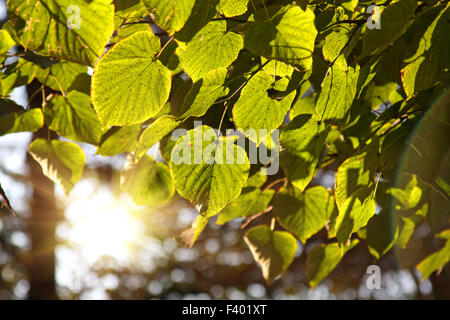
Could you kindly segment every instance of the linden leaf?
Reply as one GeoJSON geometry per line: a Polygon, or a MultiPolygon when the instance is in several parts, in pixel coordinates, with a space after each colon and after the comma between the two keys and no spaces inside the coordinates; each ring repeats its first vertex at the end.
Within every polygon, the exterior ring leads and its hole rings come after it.
{"type": "Polygon", "coordinates": [[[131,195],[134,202],[138,205],[157,206],[166,203],[173,195],[175,190],[170,172],[166,164],[154,161],[149,155],[145,155],[138,163],[134,164],[134,161],[128,161],[125,165],[124,169],[121,173],[121,188],[131,195]]]}
{"type": "Polygon", "coordinates": [[[272,203],[274,212],[282,226],[295,235],[304,243],[309,238],[323,228],[327,220],[334,208],[334,199],[323,186],[316,186],[305,191],[304,193],[294,190],[293,195],[285,190],[278,193],[274,198],[272,203]]]}
{"type": "Polygon", "coordinates": [[[260,225],[249,230],[245,235],[244,239],[249,247],[254,258],[262,268],[263,276],[267,283],[272,282],[275,278],[286,270],[293,261],[297,248],[297,241],[290,233],[283,231],[274,231],[265,225],[260,225]]]}
{"type": "Polygon", "coordinates": [[[93,66],[102,52],[114,30],[114,7],[111,0],[94,0],[87,2],[83,0],[32,0],[28,1],[18,0],[9,0],[7,6],[9,19],[5,26],[15,40],[27,50],[36,51],[41,54],[70,61],[93,66]]]}
{"type": "Polygon", "coordinates": [[[198,126],[179,139],[172,151],[170,163],[170,167],[174,178],[175,187],[179,194],[197,206],[201,215],[208,217],[215,215],[231,201],[238,197],[248,177],[250,165],[245,150],[235,144],[231,139],[219,138],[213,129],[207,126],[198,126]]]}
{"type": "Polygon", "coordinates": [[[63,188],[64,192],[68,195],[73,187],[80,178],[82,174],[85,162],[85,157],[81,148],[76,144],[64,141],[54,140],[49,141],[41,138],[33,141],[30,145],[28,151],[32,156],[41,166],[45,175],[57,184],[63,188]]]}
{"type": "Polygon", "coordinates": [[[251,23],[245,31],[244,40],[245,48],[249,49],[252,53],[263,56],[269,59],[274,59],[298,66],[308,71],[312,65],[312,55],[317,31],[314,24],[315,17],[313,12],[309,9],[304,10],[300,7],[295,5],[280,7],[274,6],[258,10],[249,20],[251,23]]]}
{"type": "Polygon", "coordinates": [[[236,59],[243,45],[243,41],[242,36],[233,32],[226,30],[226,21],[211,21],[196,34],[188,43],[184,52],[180,56],[182,68],[192,79],[195,82],[204,77],[209,71],[228,66],[236,59]]]}
{"type": "Polygon", "coordinates": [[[151,32],[141,31],[126,38],[117,44],[101,58],[96,66],[92,81],[92,100],[94,107],[103,126],[118,126],[134,124],[142,122],[157,114],[162,108],[169,96],[171,85],[171,72],[156,58],[160,48],[160,39],[151,32]]]}

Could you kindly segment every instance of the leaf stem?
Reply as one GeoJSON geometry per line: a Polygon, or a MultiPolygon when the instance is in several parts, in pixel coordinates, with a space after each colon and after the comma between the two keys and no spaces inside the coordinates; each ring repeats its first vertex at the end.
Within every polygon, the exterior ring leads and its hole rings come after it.
{"type": "Polygon", "coordinates": [[[0,183],[0,198],[2,198],[3,202],[2,201],[1,207],[5,207],[12,212],[12,213],[15,217],[15,212],[11,206],[9,201],[0,183]]]}
{"type": "Polygon", "coordinates": [[[214,18],[209,21],[232,21],[242,23],[247,23],[247,21],[245,20],[237,19],[237,18],[221,16],[220,18],[214,18]]]}
{"type": "Polygon", "coordinates": [[[26,110],[29,110],[31,103],[35,97],[41,90],[44,86],[45,85],[41,85],[40,87],[33,92],[33,94],[29,97],[27,105],[26,110]]]}
{"type": "Polygon", "coordinates": [[[287,178],[285,177],[283,178],[281,178],[276,180],[272,182],[267,186],[263,189],[263,192],[268,190],[270,189],[275,185],[281,182],[284,182],[284,185],[282,186],[285,186],[287,182],[287,178]]]}
{"type": "Polygon", "coordinates": [[[164,45],[158,53],[156,57],[156,59],[158,59],[163,51],[164,51],[169,44],[174,40],[174,36],[171,36],[170,38],[164,45]]]}
{"type": "Polygon", "coordinates": [[[255,214],[251,216],[244,222],[243,223],[240,228],[243,229],[245,229],[250,223],[251,222],[257,218],[270,211],[271,209],[272,211],[272,206],[270,206],[263,211],[255,214]]]}
{"type": "Polygon", "coordinates": [[[272,232],[273,230],[274,232],[276,221],[275,217],[274,216],[271,220],[270,228],[272,232]]]}
{"type": "Polygon", "coordinates": [[[255,74],[261,70],[264,66],[268,64],[271,60],[267,60],[266,62],[259,67],[256,71],[252,72],[252,73],[250,76],[244,83],[240,85],[238,89],[237,89],[228,97],[222,100],[220,100],[214,103],[215,104],[217,104],[225,102],[229,100],[235,96],[252,78],[255,74]]]}
{"type": "Polygon", "coordinates": [[[222,115],[219,125],[218,131],[220,131],[222,126],[223,121],[228,108],[229,103],[228,102],[230,101],[225,101],[224,105],[225,107],[223,112],[222,115]]]}

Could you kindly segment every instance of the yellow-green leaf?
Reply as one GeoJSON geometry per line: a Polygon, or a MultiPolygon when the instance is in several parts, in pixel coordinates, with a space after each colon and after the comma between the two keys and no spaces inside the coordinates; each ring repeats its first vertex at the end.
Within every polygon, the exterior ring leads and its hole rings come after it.
{"type": "Polygon", "coordinates": [[[244,239],[249,247],[254,258],[261,267],[263,276],[267,283],[272,282],[275,278],[286,270],[293,261],[297,248],[297,241],[290,233],[283,231],[274,231],[265,225],[260,225],[249,230],[245,235],[244,239]]]}
{"type": "Polygon", "coordinates": [[[141,31],[121,41],[102,57],[96,66],[92,82],[92,101],[101,123],[105,126],[118,126],[134,124],[142,122],[157,114],[162,108],[169,96],[171,85],[171,73],[157,58],[160,48],[160,39],[151,32],[141,31]]]}
{"type": "Polygon", "coordinates": [[[30,145],[28,150],[34,159],[41,165],[44,175],[45,175],[57,184],[62,187],[65,193],[69,194],[73,187],[80,178],[82,174],[85,162],[85,157],[81,148],[76,144],[64,141],[54,140],[49,141],[41,138],[33,141],[30,145]]]}

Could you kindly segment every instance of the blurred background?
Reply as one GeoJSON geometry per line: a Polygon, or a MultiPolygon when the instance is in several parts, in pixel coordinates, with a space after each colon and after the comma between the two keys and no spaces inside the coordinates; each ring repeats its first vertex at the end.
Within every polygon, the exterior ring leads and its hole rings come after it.
{"type": "MultiPolygon", "coordinates": [[[[378,262],[374,260],[363,241],[347,254],[335,270],[316,289],[309,289],[305,269],[306,253],[327,237],[325,230],[311,238],[305,247],[300,242],[295,261],[284,274],[269,286],[265,284],[260,271],[243,240],[242,219],[237,219],[219,227],[213,218],[193,248],[186,248],[177,238],[182,231],[190,227],[197,216],[195,209],[178,196],[164,207],[153,209],[136,206],[118,187],[119,171],[125,162],[125,155],[106,157],[96,155],[94,146],[80,143],[86,155],[86,168],[83,176],[68,197],[41,173],[41,168],[26,152],[32,137],[32,133],[17,133],[0,137],[0,182],[16,212],[16,217],[4,208],[0,208],[0,299],[267,299],[423,299],[450,298],[450,278],[448,268],[444,268],[439,276],[433,275],[427,280],[421,282],[414,265],[439,247],[425,225],[416,230],[407,249],[400,252],[392,250],[378,262]],[[382,290],[369,290],[366,285],[367,267],[372,264],[379,264],[382,276],[382,290]]],[[[32,84],[15,89],[12,100],[25,107],[28,102],[29,92],[34,92],[32,84]]],[[[319,171],[316,182],[331,188],[334,183],[334,171],[319,171]]],[[[0,20],[6,19],[5,1],[0,1],[0,20]]],[[[156,145],[148,152],[162,161],[156,145]]]]}

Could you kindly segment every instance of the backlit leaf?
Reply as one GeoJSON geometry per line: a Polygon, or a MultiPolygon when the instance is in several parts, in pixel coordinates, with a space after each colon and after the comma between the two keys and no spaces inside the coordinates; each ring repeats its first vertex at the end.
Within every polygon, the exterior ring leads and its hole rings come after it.
{"type": "Polygon", "coordinates": [[[283,231],[274,231],[265,225],[260,225],[249,230],[244,237],[245,242],[247,243],[254,258],[262,268],[263,276],[267,283],[272,282],[275,278],[286,270],[292,262],[297,249],[297,241],[290,233],[283,231]]]}
{"type": "Polygon", "coordinates": [[[76,144],[64,141],[54,140],[49,141],[45,139],[35,139],[30,145],[28,150],[34,159],[40,164],[45,175],[57,184],[63,188],[64,192],[68,195],[73,187],[80,178],[82,174],[85,162],[85,157],[81,148],[76,144]]]}
{"type": "Polygon", "coordinates": [[[295,65],[307,70],[311,68],[312,64],[312,55],[314,48],[314,44],[317,33],[314,23],[315,16],[310,9],[303,10],[300,6],[291,5],[280,8],[276,6],[260,9],[250,19],[251,23],[245,32],[244,39],[244,44],[246,48],[255,54],[263,56],[269,59],[273,59],[282,61],[292,65],[295,65]]]}
{"type": "Polygon", "coordinates": [[[134,202],[138,205],[157,206],[166,203],[173,195],[175,190],[170,172],[168,168],[165,164],[156,161],[148,155],[144,155],[136,164],[132,161],[128,161],[125,165],[124,169],[121,173],[121,188],[131,195],[134,202]]]}
{"type": "Polygon", "coordinates": [[[208,217],[215,215],[231,201],[238,197],[248,177],[250,165],[245,151],[240,147],[234,144],[231,139],[222,138],[217,136],[213,129],[207,126],[198,126],[179,139],[172,152],[170,166],[174,179],[176,189],[180,195],[192,202],[203,216],[208,217]]]}
{"type": "Polygon", "coordinates": [[[101,135],[101,125],[91,105],[89,96],[83,93],[76,91],[71,91],[66,97],[62,96],[56,96],[50,100],[44,109],[44,112],[47,124],[50,129],[67,138],[83,142],[87,142],[95,145],[99,143],[101,135]]]}
{"type": "Polygon", "coordinates": [[[180,57],[183,70],[191,77],[194,82],[205,76],[210,71],[229,66],[237,57],[243,45],[242,36],[233,32],[226,30],[226,21],[211,21],[196,34],[188,43],[184,52],[180,57]]]}
{"type": "Polygon", "coordinates": [[[128,125],[130,126],[117,127],[113,127],[103,134],[100,140],[99,146],[97,150],[97,154],[108,156],[113,156],[120,153],[130,152],[135,150],[141,129],[140,125],[128,125]]]}
{"type": "Polygon", "coordinates": [[[274,212],[282,226],[291,232],[304,243],[309,238],[323,228],[334,207],[334,197],[330,196],[327,190],[321,186],[316,186],[305,191],[304,193],[294,189],[291,193],[285,190],[276,194],[272,203],[274,212]]]}
{"type": "Polygon", "coordinates": [[[318,163],[320,154],[325,144],[329,129],[317,116],[309,114],[301,114],[291,121],[281,135],[280,139],[280,143],[283,149],[280,155],[280,163],[284,171],[289,178],[293,185],[301,191],[303,191],[313,177],[317,163],[318,163]]]}
{"type": "Polygon", "coordinates": [[[97,59],[102,53],[114,29],[114,7],[109,0],[95,0],[88,2],[81,0],[32,0],[28,1],[16,0],[10,0],[7,4],[9,20],[6,25],[7,30],[16,37],[18,41],[25,49],[36,51],[44,55],[88,65],[94,65],[97,59]]]}
{"type": "Polygon", "coordinates": [[[144,4],[149,12],[155,17],[155,23],[157,24],[164,30],[170,34],[172,34],[182,28],[188,19],[195,4],[195,0],[185,0],[181,1],[171,0],[141,0],[144,4]]]}
{"type": "Polygon", "coordinates": [[[26,131],[30,131],[34,132],[43,127],[44,121],[44,117],[41,109],[33,109],[26,111],[20,106],[11,100],[6,100],[0,99],[0,136],[5,134],[26,131]]]}
{"type": "Polygon", "coordinates": [[[159,118],[152,123],[143,132],[139,138],[136,151],[136,162],[140,160],[145,153],[154,145],[177,127],[179,123],[172,115],[166,115],[159,118]]]}
{"type": "Polygon", "coordinates": [[[159,112],[168,98],[171,86],[171,73],[156,57],[160,49],[160,40],[148,30],[136,33],[120,42],[116,45],[102,57],[96,66],[92,82],[92,101],[101,123],[105,126],[118,126],[134,124],[145,121],[159,112]]]}
{"type": "Polygon", "coordinates": [[[346,252],[354,247],[358,244],[358,240],[354,239],[348,246],[346,246],[343,253],[338,243],[325,244],[316,247],[309,253],[307,257],[306,268],[306,273],[309,280],[309,283],[312,288],[316,287],[337,265],[340,261],[346,252]]]}

